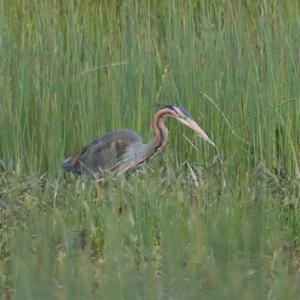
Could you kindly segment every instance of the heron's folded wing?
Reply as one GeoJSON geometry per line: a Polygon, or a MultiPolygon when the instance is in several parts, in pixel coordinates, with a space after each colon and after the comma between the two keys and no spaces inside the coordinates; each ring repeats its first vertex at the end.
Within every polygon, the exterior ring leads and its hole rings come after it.
{"type": "Polygon", "coordinates": [[[130,130],[124,129],[123,130],[119,130],[106,135],[93,141],[88,145],[83,148],[77,153],[69,158],[64,162],[64,166],[68,164],[68,170],[81,173],[84,172],[99,173],[99,169],[107,169],[113,172],[117,172],[123,162],[127,164],[129,168],[134,159],[133,145],[139,144],[143,145],[140,137],[134,132],[130,130]]]}

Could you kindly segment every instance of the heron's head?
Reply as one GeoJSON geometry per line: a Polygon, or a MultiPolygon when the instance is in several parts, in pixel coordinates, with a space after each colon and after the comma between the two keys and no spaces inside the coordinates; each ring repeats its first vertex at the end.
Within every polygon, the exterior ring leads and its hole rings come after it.
{"type": "Polygon", "coordinates": [[[191,115],[184,107],[176,105],[167,105],[162,108],[163,109],[169,109],[169,114],[188,127],[189,127],[194,130],[195,133],[201,138],[213,146],[215,146],[214,142],[210,139],[203,129],[198,125],[191,115]]]}

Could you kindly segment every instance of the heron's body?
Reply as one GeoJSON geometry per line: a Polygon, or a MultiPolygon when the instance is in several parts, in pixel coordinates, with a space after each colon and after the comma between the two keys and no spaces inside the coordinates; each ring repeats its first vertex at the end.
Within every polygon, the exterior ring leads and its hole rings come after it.
{"type": "MultiPolygon", "coordinates": [[[[133,168],[144,162],[145,158],[141,156],[142,152],[140,149],[147,148],[147,144],[143,144],[141,137],[133,131],[128,129],[121,129],[105,135],[92,141],[91,143],[84,147],[77,153],[69,158],[64,163],[64,169],[70,171],[78,173],[88,172],[97,173],[102,172],[102,170],[109,170],[115,173],[122,172],[120,171],[126,172],[129,168],[133,168]]],[[[149,148],[149,156],[151,150],[149,148]]]]}
{"type": "Polygon", "coordinates": [[[83,173],[102,174],[102,170],[108,170],[114,173],[124,173],[130,170],[134,170],[148,160],[155,154],[161,151],[166,145],[168,141],[168,131],[164,124],[165,118],[169,116],[173,116],[186,125],[192,128],[205,140],[212,144],[213,143],[199,126],[195,122],[187,111],[183,108],[175,106],[166,106],[161,109],[154,115],[153,122],[153,126],[155,133],[155,138],[149,144],[144,144],[139,135],[133,131],[128,129],[121,129],[110,133],[94,140],[75,154],[65,160],[63,164],[63,170],[79,173],[83,173]]]}

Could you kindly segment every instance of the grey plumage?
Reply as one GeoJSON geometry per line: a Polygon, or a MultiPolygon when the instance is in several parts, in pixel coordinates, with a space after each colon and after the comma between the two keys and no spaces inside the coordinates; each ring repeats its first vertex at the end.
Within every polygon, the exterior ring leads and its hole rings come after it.
{"type": "Polygon", "coordinates": [[[136,162],[139,158],[141,152],[136,150],[144,147],[142,140],[138,134],[131,130],[127,129],[121,129],[105,135],[92,141],[92,142],[84,147],[75,154],[64,161],[62,166],[64,170],[79,173],[90,173],[88,172],[97,173],[101,172],[101,169],[107,169],[113,172],[119,171],[121,162],[124,163],[134,159],[136,162]]]}

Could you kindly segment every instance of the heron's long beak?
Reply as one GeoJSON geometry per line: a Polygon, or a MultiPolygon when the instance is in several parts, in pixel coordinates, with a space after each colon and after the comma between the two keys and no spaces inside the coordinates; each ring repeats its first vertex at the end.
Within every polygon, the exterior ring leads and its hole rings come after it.
{"type": "Polygon", "coordinates": [[[215,146],[214,142],[210,139],[203,129],[201,129],[199,125],[193,120],[188,118],[186,119],[178,118],[178,119],[180,122],[194,130],[197,135],[205,141],[209,143],[210,144],[215,147],[215,146]]]}

